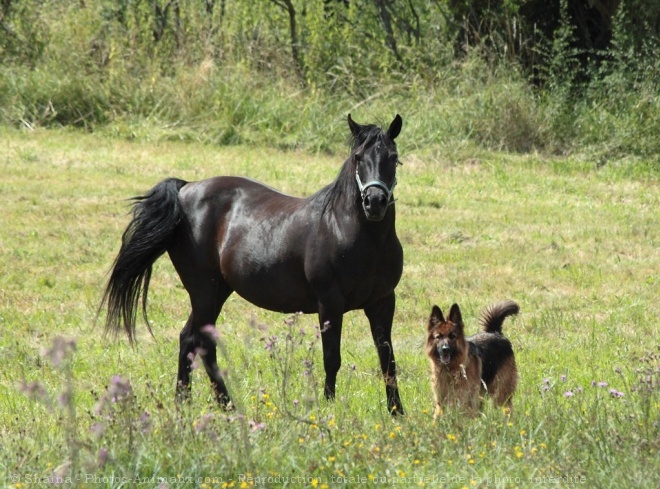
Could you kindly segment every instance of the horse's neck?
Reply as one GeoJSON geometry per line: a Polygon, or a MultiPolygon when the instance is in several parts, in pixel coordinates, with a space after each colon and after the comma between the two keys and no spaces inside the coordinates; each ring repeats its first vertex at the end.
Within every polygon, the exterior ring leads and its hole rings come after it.
{"type": "Polygon", "coordinates": [[[328,210],[324,220],[334,229],[339,238],[351,241],[358,241],[364,239],[368,239],[373,242],[384,242],[395,237],[395,211],[393,207],[388,210],[386,215],[382,221],[370,221],[366,219],[364,211],[360,205],[356,206],[335,206],[328,210]]]}
{"type": "Polygon", "coordinates": [[[382,221],[371,221],[367,220],[362,204],[358,198],[357,183],[351,179],[350,183],[345,180],[341,181],[338,179],[310,198],[318,203],[318,208],[322,215],[321,219],[325,221],[339,233],[345,236],[351,236],[355,239],[359,236],[371,236],[372,239],[385,240],[395,236],[395,205],[390,207],[382,221]]]}

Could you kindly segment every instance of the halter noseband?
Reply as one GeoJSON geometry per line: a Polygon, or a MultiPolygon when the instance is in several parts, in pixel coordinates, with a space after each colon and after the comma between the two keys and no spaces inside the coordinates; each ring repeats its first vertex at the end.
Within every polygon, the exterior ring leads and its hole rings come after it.
{"type": "Polygon", "coordinates": [[[378,187],[384,190],[387,194],[388,206],[393,205],[395,201],[392,197],[393,192],[397,182],[396,174],[391,188],[388,188],[386,184],[379,180],[373,180],[363,185],[359,175],[358,169],[356,167],[355,175],[357,183],[360,193],[362,200],[364,200],[367,189],[371,187],[378,187]]]}

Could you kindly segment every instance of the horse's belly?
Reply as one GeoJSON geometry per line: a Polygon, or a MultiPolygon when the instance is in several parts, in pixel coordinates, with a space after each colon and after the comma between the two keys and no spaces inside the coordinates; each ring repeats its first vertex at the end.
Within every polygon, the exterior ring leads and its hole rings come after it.
{"type": "Polygon", "coordinates": [[[241,270],[235,269],[224,274],[224,278],[238,295],[258,307],[278,312],[291,313],[301,312],[306,313],[313,313],[318,311],[318,302],[314,293],[305,278],[301,267],[281,264],[267,269],[262,266],[256,266],[252,267],[248,265],[241,270]]]}
{"type": "Polygon", "coordinates": [[[250,293],[243,293],[236,291],[241,297],[259,308],[281,313],[299,313],[310,314],[318,312],[318,305],[316,301],[302,300],[299,298],[276,297],[272,295],[257,295],[250,293]]]}

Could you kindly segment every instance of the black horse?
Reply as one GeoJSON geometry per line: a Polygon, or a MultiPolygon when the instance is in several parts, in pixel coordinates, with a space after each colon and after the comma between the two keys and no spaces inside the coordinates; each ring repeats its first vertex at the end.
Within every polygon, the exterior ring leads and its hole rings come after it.
{"type": "Polygon", "coordinates": [[[318,313],[322,336],[326,399],[334,399],[336,378],[341,362],[340,347],[343,313],[362,308],[369,321],[385,381],[388,410],[394,414],[404,414],[397,387],[395,359],[391,339],[391,331],[395,306],[395,289],[402,274],[403,252],[395,231],[395,206],[392,194],[396,183],[396,169],[399,162],[395,140],[403,125],[398,114],[385,132],[374,125],[359,125],[348,115],[348,124],[352,134],[352,150],[335,181],[308,198],[298,198],[286,195],[247,178],[223,176],[190,183],[172,178],[164,180],[143,196],[135,198],[132,219],[124,233],[100,307],[107,303],[106,331],[118,332],[123,327],[130,341],[134,341],[137,311],[141,303],[143,317],[149,328],[146,314],[147,296],[153,263],[166,251],[190,297],[192,312],[180,335],[177,399],[189,397],[191,368],[194,352],[199,351],[219,403],[226,407],[230,398],[217,364],[215,342],[203,329],[215,323],[224,304],[233,291],[260,308],[287,313],[318,313]]]}

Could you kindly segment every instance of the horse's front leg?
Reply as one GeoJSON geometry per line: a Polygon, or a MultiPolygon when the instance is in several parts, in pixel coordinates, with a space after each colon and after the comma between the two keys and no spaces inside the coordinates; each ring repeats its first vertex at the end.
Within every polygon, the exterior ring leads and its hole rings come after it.
{"type": "Polygon", "coordinates": [[[404,413],[398,390],[396,375],[396,366],[394,353],[391,338],[391,332],[395,307],[395,295],[392,293],[371,306],[365,308],[365,313],[369,321],[374,342],[376,346],[381,368],[385,382],[387,403],[388,409],[392,415],[403,415],[404,413]]]}
{"type": "Polygon", "coordinates": [[[321,333],[323,353],[324,369],[326,375],[324,389],[324,394],[327,400],[333,400],[335,397],[335,389],[337,374],[341,365],[341,335],[343,315],[343,298],[337,296],[325,300],[319,304],[319,322],[321,333]]]}

